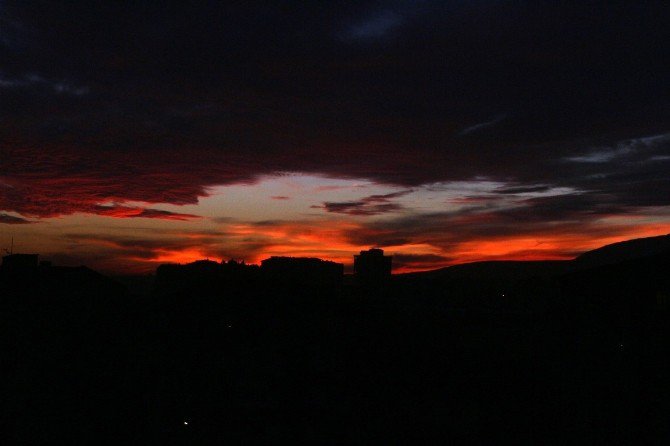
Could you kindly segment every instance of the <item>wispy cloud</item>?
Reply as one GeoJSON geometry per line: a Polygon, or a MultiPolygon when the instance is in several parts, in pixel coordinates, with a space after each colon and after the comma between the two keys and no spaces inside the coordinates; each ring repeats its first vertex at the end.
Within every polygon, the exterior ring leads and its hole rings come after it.
{"type": "Polygon", "coordinates": [[[90,92],[90,88],[86,86],[77,85],[71,82],[60,80],[47,79],[37,74],[26,74],[25,76],[18,78],[4,76],[0,74],[0,88],[5,89],[13,89],[34,87],[43,88],[48,90],[55,94],[63,94],[77,96],[81,96],[90,92]]]}
{"type": "Polygon", "coordinates": [[[394,203],[372,204],[361,201],[354,201],[352,202],[325,202],[323,207],[327,212],[344,214],[356,216],[370,216],[393,212],[403,209],[400,205],[394,203]]]}
{"type": "Polygon", "coordinates": [[[5,213],[0,213],[0,224],[8,224],[12,225],[19,224],[27,224],[36,223],[36,222],[22,218],[22,217],[13,216],[5,213]]]}
{"type": "Polygon", "coordinates": [[[403,210],[403,206],[397,203],[393,203],[392,200],[408,194],[413,190],[404,190],[386,194],[371,195],[354,201],[332,202],[324,202],[322,206],[315,206],[315,208],[322,208],[331,213],[335,213],[346,214],[356,216],[371,216],[403,210]]]}
{"type": "Polygon", "coordinates": [[[474,133],[486,128],[491,127],[499,123],[504,120],[507,116],[507,114],[500,114],[490,120],[478,123],[471,126],[465,128],[458,133],[459,136],[464,136],[469,134],[474,133]]]}
{"type": "Polygon", "coordinates": [[[564,158],[568,161],[580,163],[606,163],[617,159],[640,154],[647,150],[662,144],[670,142],[670,132],[663,134],[649,136],[630,139],[618,142],[615,146],[611,147],[595,149],[588,152],[582,155],[568,157],[564,158]]]}

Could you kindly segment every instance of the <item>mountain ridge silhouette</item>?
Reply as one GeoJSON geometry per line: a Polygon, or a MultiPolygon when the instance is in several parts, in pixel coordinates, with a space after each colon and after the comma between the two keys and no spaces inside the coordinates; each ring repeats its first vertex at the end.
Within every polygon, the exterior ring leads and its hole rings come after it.
{"type": "Polygon", "coordinates": [[[583,253],[570,260],[500,260],[469,262],[432,270],[408,273],[396,274],[397,278],[416,279],[421,278],[440,279],[489,278],[524,279],[532,277],[555,277],[575,271],[640,259],[662,253],[670,250],[670,234],[658,236],[631,239],[620,242],[605,245],[583,253]]]}

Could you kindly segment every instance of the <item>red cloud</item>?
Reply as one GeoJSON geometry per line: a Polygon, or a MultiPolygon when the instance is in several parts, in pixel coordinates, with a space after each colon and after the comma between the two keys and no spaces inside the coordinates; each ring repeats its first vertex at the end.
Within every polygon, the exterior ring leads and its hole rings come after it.
{"type": "Polygon", "coordinates": [[[0,210],[12,211],[27,216],[42,218],[82,212],[123,218],[132,217],[175,219],[189,219],[197,216],[152,209],[126,206],[124,202],[166,203],[178,205],[197,204],[198,197],[207,196],[206,185],[218,182],[239,182],[250,181],[250,176],[234,172],[235,168],[225,167],[199,162],[182,164],[174,154],[161,154],[95,153],[87,151],[76,151],[57,147],[46,151],[30,149],[3,149],[3,175],[0,179],[0,210]],[[112,206],[104,206],[103,203],[117,203],[112,206]]]}

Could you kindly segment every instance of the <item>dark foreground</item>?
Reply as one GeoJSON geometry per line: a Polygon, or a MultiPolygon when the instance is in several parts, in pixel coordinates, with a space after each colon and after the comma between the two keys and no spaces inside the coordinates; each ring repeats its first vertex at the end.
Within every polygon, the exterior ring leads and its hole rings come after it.
{"type": "Polygon", "coordinates": [[[502,440],[532,444],[662,442],[669,437],[668,315],[658,311],[624,323],[605,318],[578,319],[570,315],[511,314],[384,304],[364,296],[325,294],[290,301],[227,305],[204,298],[196,304],[149,300],[84,311],[79,308],[14,309],[2,312],[2,431],[9,444],[245,444],[295,442],[318,444],[440,444],[453,440],[487,444],[502,440]]]}

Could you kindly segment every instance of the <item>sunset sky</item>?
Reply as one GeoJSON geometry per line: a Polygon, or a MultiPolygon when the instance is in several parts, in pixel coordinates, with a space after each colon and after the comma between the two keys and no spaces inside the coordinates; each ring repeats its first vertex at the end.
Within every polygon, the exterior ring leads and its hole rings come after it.
{"type": "Polygon", "coordinates": [[[497,0],[277,2],[140,2],[0,1],[0,248],[9,248],[14,237],[14,252],[35,252],[59,265],[86,265],[107,273],[151,272],[159,263],[232,258],[254,263],[272,255],[320,257],[351,264],[355,252],[377,245],[393,255],[396,272],[432,269],[457,263],[495,259],[568,259],[585,250],[625,239],[670,233],[670,2],[511,1],[497,0]]]}

